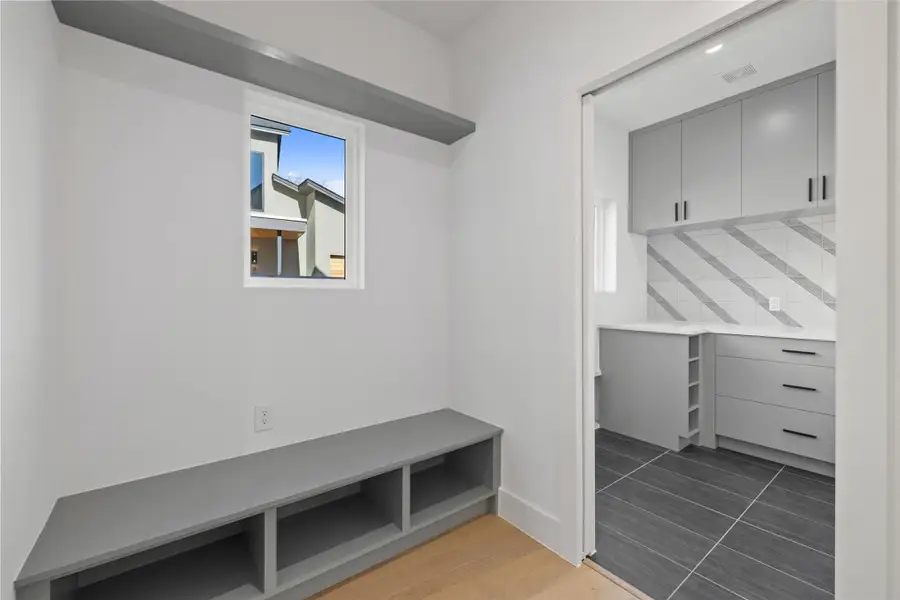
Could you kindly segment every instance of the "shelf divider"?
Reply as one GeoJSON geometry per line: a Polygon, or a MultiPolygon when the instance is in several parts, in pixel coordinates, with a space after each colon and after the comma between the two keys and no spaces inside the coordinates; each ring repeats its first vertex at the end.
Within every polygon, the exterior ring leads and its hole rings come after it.
{"type": "Polygon", "coordinates": [[[277,564],[276,559],[277,537],[277,512],[276,508],[271,508],[247,521],[245,528],[247,535],[250,549],[257,571],[257,585],[266,594],[273,592],[277,586],[277,564]]]}

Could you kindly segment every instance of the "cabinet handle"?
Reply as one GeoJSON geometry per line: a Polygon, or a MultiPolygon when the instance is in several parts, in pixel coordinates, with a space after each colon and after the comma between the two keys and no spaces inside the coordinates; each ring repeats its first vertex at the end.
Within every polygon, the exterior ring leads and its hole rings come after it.
{"type": "Polygon", "coordinates": [[[808,200],[809,202],[813,202],[813,178],[809,178],[808,181],[808,200]]]}
{"type": "Polygon", "coordinates": [[[688,217],[688,204],[686,200],[683,203],[683,220],[687,221],[688,217]]]}
{"type": "Polygon", "coordinates": [[[813,351],[800,350],[786,349],[782,349],[782,353],[814,356],[818,354],[813,351]]]}
{"type": "Polygon", "coordinates": [[[675,204],[675,222],[678,222],[679,220],[679,204],[677,201],[675,204]]]}
{"type": "Polygon", "coordinates": [[[786,388],[794,389],[814,392],[819,391],[815,388],[790,384],[781,384],[786,388]]]}
{"type": "Polygon", "coordinates": [[[817,439],[817,435],[810,434],[797,431],[783,428],[783,432],[790,434],[795,435],[806,438],[817,439]]]}
{"type": "Polygon", "coordinates": [[[822,200],[826,200],[827,198],[827,178],[824,174],[822,177],[822,200]]]}

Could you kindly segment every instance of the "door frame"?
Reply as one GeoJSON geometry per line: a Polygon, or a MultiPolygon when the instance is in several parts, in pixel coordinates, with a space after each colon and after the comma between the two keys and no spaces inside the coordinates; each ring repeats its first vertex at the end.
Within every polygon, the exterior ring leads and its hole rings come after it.
{"type": "MultiPolygon", "coordinates": [[[[840,600],[863,597],[881,600],[900,596],[900,574],[890,568],[900,561],[900,382],[898,344],[900,340],[900,101],[900,3],[895,0],[846,0],[837,4],[838,74],[837,197],[855,199],[841,203],[838,236],[842,241],[837,273],[843,310],[838,317],[837,373],[836,526],[836,598],[840,600]]],[[[595,551],[594,496],[594,374],[597,351],[594,305],[593,192],[594,128],[592,95],[739,23],[788,0],[755,0],[730,14],[582,88],[582,118],[580,267],[577,295],[581,303],[579,379],[580,429],[583,436],[580,463],[581,547],[585,556],[595,551]]]]}

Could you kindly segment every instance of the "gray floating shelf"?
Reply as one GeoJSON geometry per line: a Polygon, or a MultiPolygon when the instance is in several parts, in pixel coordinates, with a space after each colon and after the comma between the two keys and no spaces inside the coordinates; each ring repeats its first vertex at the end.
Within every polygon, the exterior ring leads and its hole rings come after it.
{"type": "Polygon", "coordinates": [[[495,498],[499,485],[500,429],[451,410],[442,410],[59,499],[15,584],[18,600],[257,600],[307,597],[480,514],[496,509],[495,498]]]}
{"type": "Polygon", "coordinates": [[[450,145],[475,131],[476,123],[300,57],[153,1],[105,0],[52,0],[60,23],[281,93],[450,145]]]}

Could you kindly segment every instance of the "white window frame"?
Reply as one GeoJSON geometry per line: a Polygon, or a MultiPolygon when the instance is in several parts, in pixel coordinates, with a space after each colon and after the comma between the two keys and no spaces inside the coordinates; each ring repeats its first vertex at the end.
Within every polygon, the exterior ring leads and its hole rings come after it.
{"type": "Polygon", "coordinates": [[[365,289],[365,128],[362,122],[309,103],[249,87],[245,91],[244,165],[244,191],[240,195],[244,226],[242,233],[244,241],[244,287],[255,288],[348,289],[365,289]],[[250,115],[266,118],[297,127],[343,139],[345,144],[345,278],[283,277],[252,277],[251,272],[251,249],[250,232],[251,214],[259,216],[259,212],[251,210],[248,195],[250,187],[250,115]]]}

